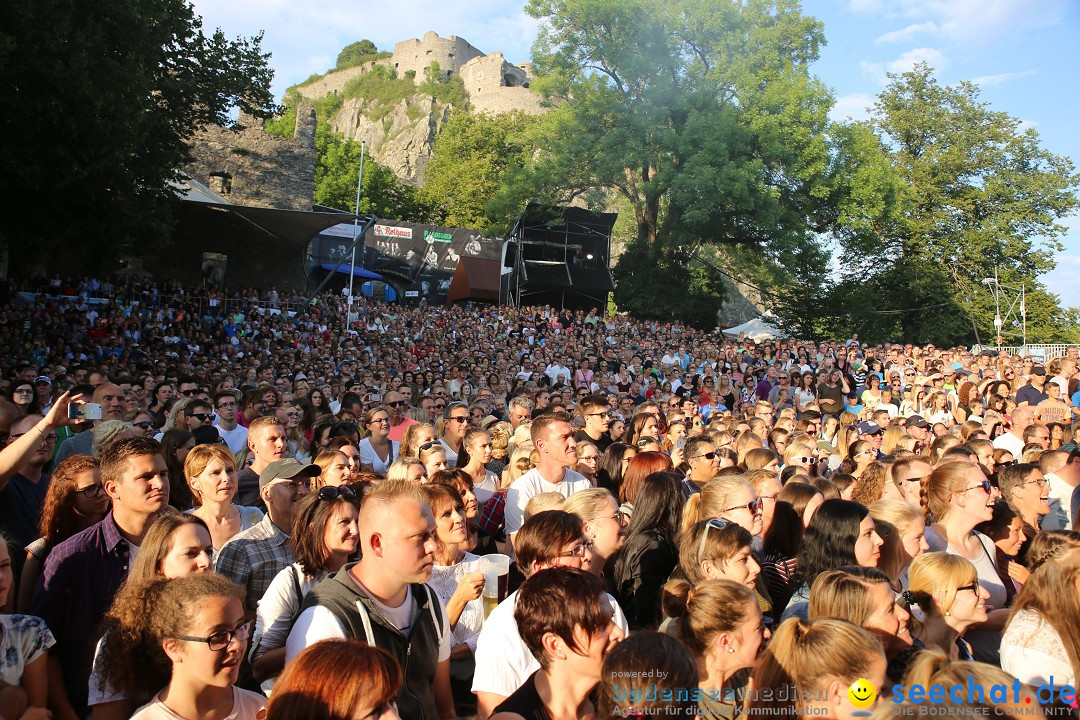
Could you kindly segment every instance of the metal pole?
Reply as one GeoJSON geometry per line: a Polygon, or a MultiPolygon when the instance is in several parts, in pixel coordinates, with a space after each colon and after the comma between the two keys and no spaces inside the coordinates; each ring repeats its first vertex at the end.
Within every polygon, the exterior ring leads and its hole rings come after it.
{"type": "Polygon", "coordinates": [[[358,235],[358,227],[359,205],[361,196],[364,160],[366,145],[365,141],[362,141],[361,148],[361,155],[355,204],[355,208],[353,244],[351,259],[348,306],[346,320],[346,333],[350,328],[352,311],[356,258],[356,247],[358,235]]]}

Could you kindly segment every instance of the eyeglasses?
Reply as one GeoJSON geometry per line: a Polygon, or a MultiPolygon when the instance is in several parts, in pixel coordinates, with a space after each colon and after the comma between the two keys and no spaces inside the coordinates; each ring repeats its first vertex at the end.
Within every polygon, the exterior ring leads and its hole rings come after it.
{"type": "Polygon", "coordinates": [[[971,490],[980,489],[980,488],[989,495],[992,491],[993,487],[990,480],[983,480],[983,481],[973,486],[965,488],[957,492],[967,492],[971,490]]]}
{"type": "Polygon", "coordinates": [[[370,424],[385,424],[389,426],[390,422],[389,418],[383,417],[379,418],[374,418],[368,422],[370,424]]]}
{"type": "Polygon", "coordinates": [[[445,407],[445,403],[435,403],[433,406],[435,410],[440,411],[444,409],[445,407]]]}
{"type": "Polygon", "coordinates": [[[708,535],[711,528],[722,530],[732,524],[730,521],[720,518],[714,518],[707,521],[700,540],[697,555],[697,561],[700,565],[702,561],[708,535]]]}
{"type": "Polygon", "coordinates": [[[174,636],[174,639],[192,642],[201,642],[206,643],[211,651],[218,652],[226,650],[235,639],[243,643],[247,641],[255,622],[251,620],[243,623],[232,630],[220,631],[207,637],[179,636],[174,636]]]}
{"type": "Polygon", "coordinates": [[[710,451],[694,457],[687,459],[690,460],[704,458],[708,460],[712,460],[719,454],[715,451],[710,451]]]}
{"type": "Polygon", "coordinates": [[[21,388],[14,390],[13,394],[24,394],[31,395],[34,393],[34,389],[21,388]]]}
{"type": "Polygon", "coordinates": [[[1034,484],[1040,487],[1047,487],[1049,484],[1045,477],[1040,479],[1026,481],[1021,485],[1027,485],[1034,484]]]}
{"type": "Polygon", "coordinates": [[[594,544],[590,541],[585,540],[580,542],[572,547],[568,552],[559,554],[558,557],[572,557],[583,558],[587,551],[591,550],[594,544]]]}
{"type": "Polygon", "coordinates": [[[154,424],[150,421],[140,421],[131,423],[133,426],[138,427],[145,431],[150,429],[154,424]]]}
{"type": "Polygon", "coordinates": [[[961,587],[956,588],[956,592],[958,593],[962,591],[969,590],[978,594],[980,589],[980,586],[977,580],[969,584],[961,587]]]}
{"type": "Polygon", "coordinates": [[[302,412],[298,411],[286,411],[285,414],[288,417],[302,417],[302,412]]]}
{"type": "Polygon", "coordinates": [[[760,499],[754,499],[745,505],[728,508],[723,511],[725,513],[741,509],[747,509],[751,514],[756,515],[762,512],[762,504],[760,499]]]}
{"type": "Polygon", "coordinates": [[[609,418],[614,416],[614,412],[610,410],[606,411],[586,414],[586,417],[598,417],[600,416],[609,417],[609,418]]]}
{"type": "Polygon", "coordinates": [[[92,499],[101,495],[103,491],[103,486],[100,484],[94,484],[84,488],[75,490],[74,492],[82,494],[86,499],[92,499]]]}
{"type": "Polygon", "coordinates": [[[404,403],[404,401],[386,401],[384,404],[389,407],[394,408],[401,407],[404,403]]]}
{"type": "Polygon", "coordinates": [[[1014,465],[1018,462],[1016,459],[1013,459],[1008,461],[999,461],[995,462],[995,466],[1002,467],[1006,467],[1014,465]]]}
{"type": "Polygon", "coordinates": [[[463,416],[451,416],[447,418],[447,421],[458,422],[463,423],[468,422],[470,416],[467,415],[463,416]]]}
{"type": "Polygon", "coordinates": [[[579,462],[587,462],[594,463],[599,462],[600,458],[598,455],[591,455],[589,456],[582,456],[579,458],[579,462]]]}
{"type": "Polygon", "coordinates": [[[198,389],[191,389],[187,390],[183,390],[178,393],[185,397],[190,397],[198,393],[198,389]]]}
{"type": "Polygon", "coordinates": [[[346,486],[324,486],[318,490],[318,499],[327,501],[334,500],[338,498],[352,499],[356,499],[356,493],[350,488],[346,486]]]}
{"type": "MultiPolygon", "coordinates": [[[[55,433],[50,433],[41,437],[41,442],[54,443],[58,442],[58,435],[55,433]]],[[[9,438],[10,441],[14,441],[28,433],[17,433],[19,434],[10,435],[9,438]]]]}
{"type": "Polygon", "coordinates": [[[659,441],[656,437],[652,436],[643,436],[638,439],[637,443],[638,447],[644,447],[651,444],[658,443],[659,441]]]}
{"type": "Polygon", "coordinates": [[[803,456],[799,456],[797,457],[793,457],[792,460],[802,463],[808,464],[817,460],[817,457],[803,456]]]}
{"type": "Polygon", "coordinates": [[[237,406],[235,402],[230,403],[221,403],[216,406],[217,409],[235,409],[237,406]]]}

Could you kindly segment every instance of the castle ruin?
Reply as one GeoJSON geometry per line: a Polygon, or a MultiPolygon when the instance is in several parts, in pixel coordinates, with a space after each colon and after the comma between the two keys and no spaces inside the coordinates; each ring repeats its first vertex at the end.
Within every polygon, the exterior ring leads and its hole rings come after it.
{"type": "Polygon", "coordinates": [[[296,122],[293,138],[283,138],[264,132],[261,120],[241,113],[237,129],[220,126],[208,126],[192,139],[192,162],[183,168],[183,172],[235,204],[263,207],[310,211],[313,203],[316,158],[315,141],[316,118],[314,108],[304,102],[297,107],[296,122]]]}

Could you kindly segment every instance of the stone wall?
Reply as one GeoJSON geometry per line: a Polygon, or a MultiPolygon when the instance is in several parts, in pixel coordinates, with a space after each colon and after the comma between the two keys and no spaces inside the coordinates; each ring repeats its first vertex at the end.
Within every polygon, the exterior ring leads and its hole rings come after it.
{"type": "Polygon", "coordinates": [[[539,96],[528,89],[531,79],[531,64],[526,63],[516,66],[509,64],[505,59],[502,52],[495,52],[473,59],[461,68],[460,73],[471,104],[476,111],[496,114],[516,110],[520,110],[532,114],[542,113],[539,96]]]}
{"type": "Polygon", "coordinates": [[[300,86],[296,88],[303,98],[314,100],[319,99],[328,95],[341,93],[346,83],[370,70],[378,61],[370,61],[361,65],[331,72],[314,82],[300,86]]]}
{"type": "Polygon", "coordinates": [[[433,63],[437,61],[443,74],[458,74],[464,65],[475,58],[484,54],[465,40],[453,35],[443,38],[436,33],[428,31],[421,40],[415,38],[396,43],[392,57],[383,61],[396,70],[398,77],[404,77],[405,73],[411,70],[415,72],[417,82],[423,81],[425,77],[424,71],[433,63]]]}
{"type": "Polygon", "coordinates": [[[235,204],[309,211],[312,207],[316,158],[314,137],[316,122],[314,109],[309,104],[301,104],[297,110],[296,125],[293,138],[282,138],[264,133],[261,121],[242,115],[239,120],[242,129],[235,130],[220,126],[212,126],[197,134],[192,143],[193,161],[181,170],[235,204]]]}

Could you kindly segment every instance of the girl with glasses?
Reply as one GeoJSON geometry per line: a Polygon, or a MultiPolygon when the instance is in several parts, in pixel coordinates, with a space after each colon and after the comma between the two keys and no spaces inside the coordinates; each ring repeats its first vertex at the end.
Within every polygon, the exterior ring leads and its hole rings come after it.
{"type": "Polygon", "coordinates": [[[263,689],[268,692],[274,688],[274,680],[284,666],[285,644],[292,624],[308,591],[331,574],[339,570],[355,556],[359,542],[359,518],[360,498],[351,488],[344,486],[327,486],[304,497],[294,510],[293,528],[288,540],[296,561],[276,574],[258,605],[251,650],[252,670],[255,678],[263,683],[263,689]]]}
{"type": "Polygon", "coordinates": [[[625,546],[628,531],[629,517],[621,512],[616,498],[605,488],[593,488],[574,493],[563,505],[563,510],[579,517],[582,521],[585,536],[593,543],[592,552],[593,556],[589,571],[598,577],[603,577],[603,570],[608,561],[625,546]]]}
{"type": "MultiPolygon", "coordinates": [[[[946,462],[936,468],[925,482],[923,494],[924,509],[932,523],[926,531],[926,540],[931,550],[960,556],[974,565],[980,585],[988,592],[989,604],[996,608],[1004,608],[1007,601],[1007,592],[998,574],[994,559],[996,551],[993,541],[985,535],[975,530],[976,525],[992,520],[994,505],[999,496],[998,491],[976,465],[964,462],[946,462]]],[[[1001,610],[994,614],[993,621],[968,637],[976,656],[980,661],[997,663],[1000,634],[1007,611],[1001,610]]]]}
{"type": "Polygon", "coordinates": [[[965,637],[971,627],[988,621],[987,604],[991,595],[980,583],[976,567],[963,557],[943,552],[932,552],[921,555],[913,561],[909,572],[910,584],[904,598],[915,621],[914,626],[915,635],[926,648],[939,650],[954,660],[975,660],[972,646],[965,637]]]}
{"type": "Polygon", "coordinates": [[[51,477],[42,508],[39,527],[41,537],[26,547],[27,556],[22,570],[17,607],[18,612],[29,612],[34,588],[44,566],[45,560],[53,547],[102,520],[109,509],[110,501],[102,486],[98,460],[85,455],[72,455],[57,465],[51,477]]]}
{"type": "Polygon", "coordinates": [[[190,514],[167,511],[147,532],[127,579],[119,591],[103,622],[103,634],[96,651],[89,686],[88,704],[93,707],[93,716],[102,720],[119,720],[130,717],[133,710],[150,699],[153,693],[168,681],[169,672],[160,647],[148,637],[149,616],[163,612],[163,608],[153,603],[154,593],[167,581],[210,572],[212,550],[209,530],[202,520],[190,514]]]}
{"type": "Polygon", "coordinates": [[[23,415],[32,414],[41,414],[42,410],[33,386],[31,383],[17,383],[13,388],[9,399],[14,403],[19,410],[19,414],[23,415]]]}
{"type": "Polygon", "coordinates": [[[247,648],[253,622],[245,620],[243,607],[236,588],[228,579],[215,573],[170,580],[160,580],[150,585],[146,591],[151,609],[141,629],[152,645],[146,649],[146,665],[143,669],[144,682],[165,677],[168,683],[132,716],[133,720],[149,720],[180,717],[186,720],[255,720],[266,704],[263,696],[235,687],[242,659],[247,648]]]}

